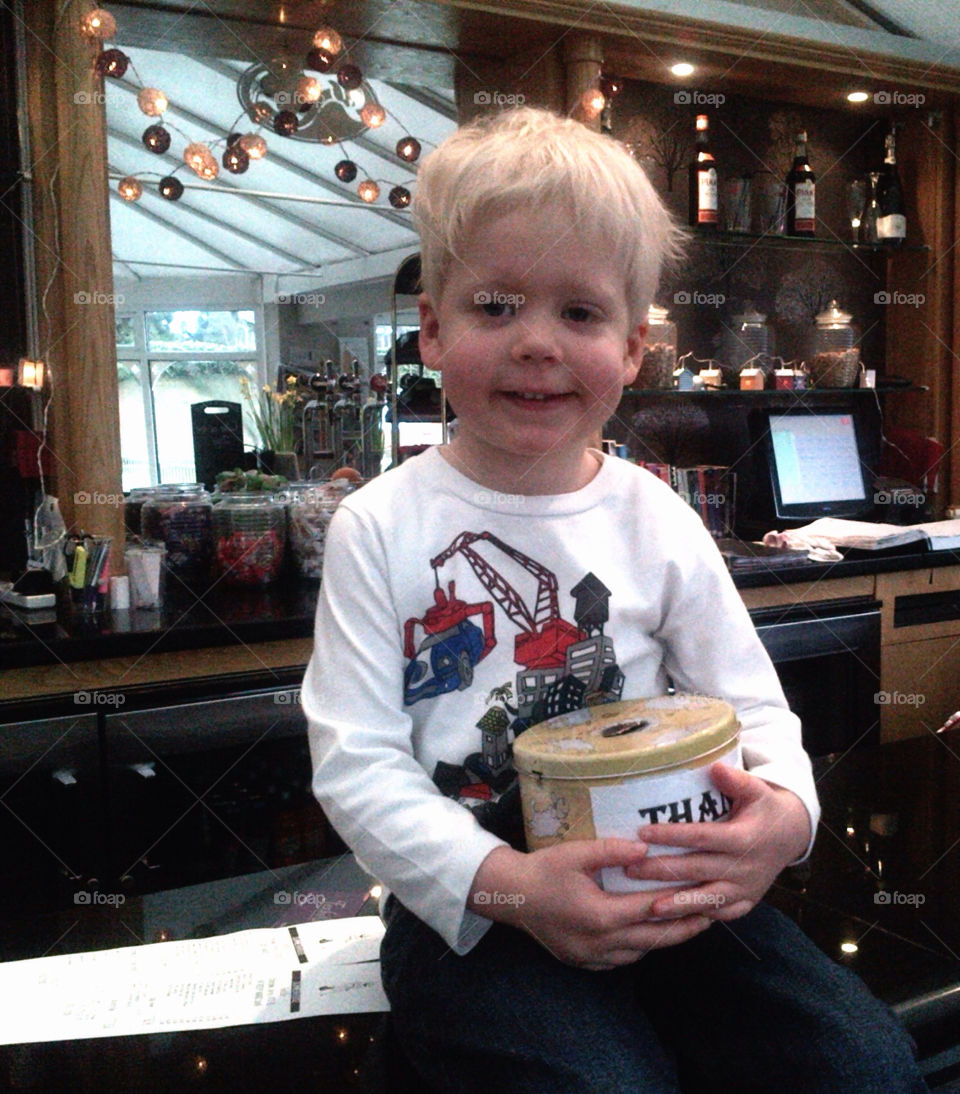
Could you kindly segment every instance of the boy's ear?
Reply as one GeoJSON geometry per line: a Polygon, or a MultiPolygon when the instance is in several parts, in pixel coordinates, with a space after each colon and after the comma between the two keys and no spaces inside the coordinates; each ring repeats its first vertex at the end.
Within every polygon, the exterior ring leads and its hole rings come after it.
{"type": "Polygon", "coordinates": [[[423,292],[418,299],[418,305],[420,328],[418,338],[419,352],[422,363],[429,368],[438,370],[442,368],[441,353],[439,342],[439,320],[430,298],[423,292]]]}
{"type": "Polygon", "coordinates": [[[639,324],[630,331],[627,338],[624,361],[624,382],[627,386],[635,379],[642,362],[643,350],[647,332],[647,323],[639,324]]]}

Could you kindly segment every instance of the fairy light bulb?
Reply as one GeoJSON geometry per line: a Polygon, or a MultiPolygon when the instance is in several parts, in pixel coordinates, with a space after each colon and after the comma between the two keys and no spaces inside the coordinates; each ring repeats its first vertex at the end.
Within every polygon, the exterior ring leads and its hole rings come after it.
{"type": "Polygon", "coordinates": [[[247,153],[251,160],[259,160],[264,158],[267,153],[267,143],[265,139],[257,134],[250,133],[242,136],[237,143],[247,153]]]}
{"type": "Polygon", "coordinates": [[[358,168],[356,163],[349,159],[345,159],[340,161],[335,165],[334,172],[339,181],[346,183],[350,183],[355,179],[358,172],[358,168]]]}
{"type": "Polygon", "coordinates": [[[225,169],[234,174],[241,174],[247,171],[250,165],[250,156],[237,142],[225,149],[222,159],[222,163],[225,169]]]}
{"type": "Polygon", "coordinates": [[[159,155],[164,153],[169,149],[171,142],[171,135],[169,131],[160,124],[148,126],[142,135],[142,142],[147,149],[152,152],[159,155]]]}
{"type": "Polygon", "coordinates": [[[130,63],[129,58],[120,49],[111,48],[101,52],[96,59],[94,68],[98,74],[105,77],[122,78],[125,74],[130,63]]]}
{"type": "Polygon", "coordinates": [[[298,79],[296,92],[298,101],[305,103],[317,103],[323,94],[323,85],[320,81],[313,77],[303,75],[298,79]]]}
{"type": "Polygon", "coordinates": [[[410,206],[412,198],[410,191],[406,188],[398,185],[392,188],[388,195],[388,199],[391,206],[397,209],[404,209],[410,206]]]}
{"type": "Polygon", "coordinates": [[[185,191],[182,182],[173,176],[166,176],[160,180],[158,187],[158,191],[163,198],[172,202],[180,199],[185,191]]]}
{"type": "Polygon", "coordinates": [[[187,146],[184,152],[184,161],[200,178],[209,181],[216,178],[219,173],[219,166],[207,145],[200,142],[193,142],[187,146]]]}
{"type": "Polygon", "coordinates": [[[220,168],[218,162],[209,150],[203,160],[201,166],[197,169],[197,173],[200,178],[206,181],[211,181],[218,177],[220,168]]]}
{"type": "Polygon", "coordinates": [[[586,118],[591,119],[598,117],[606,105],[606,99],[602,92],[597,88],[587,89],[581,96],[580,101],[580,107],[586,118]]]}
{"type": "Polygon", "coordinates": [[[377,201],[380,194],[380,187],[374,180],[366,179],[358,186],[358,194],[365,203],[371,204],[377,201]]]}
{"type": "Polygon", "coordinates": [[[324,73],[329,72],[334,66],[336,62],[336,57],[328,50],[317,48],[313,48],[307,54],[305,64],[306,68],[324,73]]]}
{"type": "Polygon", "coordinates": [[[117,28],[114,16],[108,11],[99,8],[93,10],[83,17],[80,24],[80,31],[84,37],[92,39],[109,39],[115,37],[117,28]]]}
{"type": "Polygon", "coordinates": [[[350,64],[345,64],[340,67],[337,73],[337,82],[346,90],[351,91],[359,88],[363,81],[363,75],[362,71],[358,66],[350,64]]]}
{"type": "Polygon", "coordinates": [[[313,39],[313,44],[314,48],[321,50],[335,57],[342,51],[343,45],[342,39],[340,35],[334,28],[328,26],[318,29],[315,33],[313,39]]]}
{"type": "Polygon", "coordinates": [[[118,192],[123,199],[128,202],[136,202],[141,198],[143,190],[140,182],[134,177],[128,176],[119,181],[118,187],[118,192]]]}
{"type": "Polygon", "coordinates": [[[407,162],[414,162],[419,158],[422,149],[419,141],[410,135],[401,139],[396,146],[396,155],[407,162]]]}
{"type": "Polygon", "coordinates": [[[362,109],[360,115],[361,119],[368,128],[377,128],[383,125],[386,120],[386,112],[383,107],[376,103],[367,103],[362,109]]]}
{"type": "Polygon", "coordinates": [[[145,115],[153,117],[162,115],[167,109],[169,105],[168,100],[164,92],[158,88],[146,87],[139,91],[137,98],[139,108],[145,115]]]}

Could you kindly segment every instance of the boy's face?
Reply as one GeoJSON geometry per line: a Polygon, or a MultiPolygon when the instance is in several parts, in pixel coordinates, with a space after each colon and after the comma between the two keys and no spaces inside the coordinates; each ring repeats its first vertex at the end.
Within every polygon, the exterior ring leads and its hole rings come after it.
{"type": "Polygon", "coordinates": [[[624,275],[557,212],[524,210],[492,217],[469,236],[460,262],[454,260],[438,300],[421,297],[419,345],[424,365],[442,370],[446,395],[457,414],[456,436],[449,449],[454,463],[477,482],[510,492],[534,494],[567,492],[584,486],[597,471],[596,460],[585,451],[618,404],[624,384],[633,378],[639,365],[645,327],[630,323],[624,275]]]}

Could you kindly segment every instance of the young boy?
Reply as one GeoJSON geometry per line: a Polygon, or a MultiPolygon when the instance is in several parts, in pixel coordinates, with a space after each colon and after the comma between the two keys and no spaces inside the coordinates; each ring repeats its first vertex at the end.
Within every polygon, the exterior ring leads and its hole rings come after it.
{"type": "Polygon", "coordinates": [[[329,529],[313,656],[303,686],[319,802],[358,858],[392,892],[381,966],[397,1032],[428,1089],[449,1091],[795,1091],[861,1094],[923,1090],[904,1030],[855,978],[825,958],[793,924],[759,901],[781,868],[809,853],[818,816],[816,795],[799,728],[736,591],[698,515],[652,475],[590,448],[640,364],[646,316],[664,257],[676,250],[676,231],[641,169],[618,143],[545,111],[522,109],[462,128],[422,163],[415,206],[422,242],[421,357],[439,371],[458,422],[455,438],[373,481],[341,503],[329,529]],[[710,777],[735,805],[724,824],[650,825],[634,840],[579,841],[526,853],[509,743],[550,705],[583,706],[585,689],[563,651],[598,622],[619,671],[603,676],[602,700],[661,696],[668,687],[725,698],[739,713],[746,772],[715,764],[710,777]],[[601,867],[622,866],[634,877],[671,881],[676,862],[646,855],[650,843],[683,846],[686,890],[604,893],[593,880],[601,867]]]}

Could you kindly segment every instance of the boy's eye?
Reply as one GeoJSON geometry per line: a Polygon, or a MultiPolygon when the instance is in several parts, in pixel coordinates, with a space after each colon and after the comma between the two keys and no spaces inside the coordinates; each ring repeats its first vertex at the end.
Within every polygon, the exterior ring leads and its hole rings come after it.
{"type": "Polygon", "coordinates": [[[480,306],[485,314],[491,317],[501,317],[507,315],[515,315],[518,309],[516,304],[494,298],[495,299],[480,302],[480,306]]]}
{"type": "Polygon", "coordinates": [[[563,309],[563,318],[571,320],[575,322],[586,322],[596,317],[596,312],[591,308],[585,305],[571,305],[563,309]]]}

